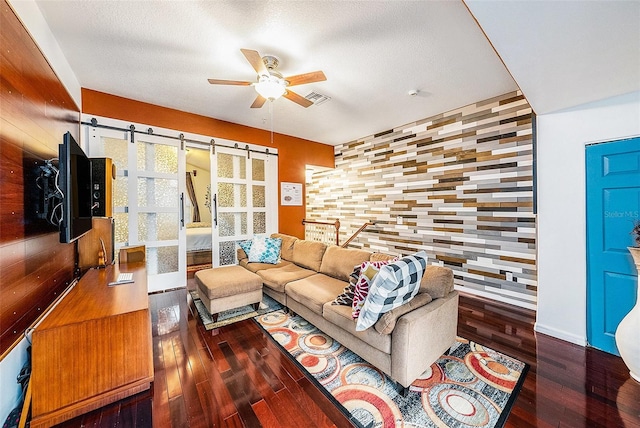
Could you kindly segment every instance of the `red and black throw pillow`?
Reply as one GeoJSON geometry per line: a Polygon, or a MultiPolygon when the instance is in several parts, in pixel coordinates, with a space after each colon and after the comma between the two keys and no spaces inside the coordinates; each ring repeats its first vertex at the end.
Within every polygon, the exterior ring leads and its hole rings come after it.
{"type": "Polygon", "coordinates": [[[332,303],[334,305],[352,306],[354,297],[355,287],[359,277],[360,273],[361,265],[356,265],[349,277],[349,285],[346,286],[341,294],[336,297],[332,303]]]}

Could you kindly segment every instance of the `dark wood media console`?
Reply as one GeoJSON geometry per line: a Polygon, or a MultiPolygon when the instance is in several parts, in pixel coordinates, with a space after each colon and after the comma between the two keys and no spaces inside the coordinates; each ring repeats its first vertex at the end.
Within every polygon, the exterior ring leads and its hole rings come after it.
{"type": "Polygon", "coordinates": [[[47,427],[64,421],[150,388],[153,376],[152,332],[148,301],[146,270],[143,263],[131,263],[89,270],[69,293],[36,328],[32,336],[32,427],[47,427]],[[115,281],[120,271],[133,273],[134,282],[110,286],[110,282],[115,281]]]}

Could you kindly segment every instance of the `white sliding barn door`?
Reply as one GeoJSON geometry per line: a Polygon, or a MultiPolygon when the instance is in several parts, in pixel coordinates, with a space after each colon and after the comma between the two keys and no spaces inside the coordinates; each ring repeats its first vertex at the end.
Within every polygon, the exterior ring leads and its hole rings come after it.
{"type": "Polygon", "coordinates": [[[247,150],[216,146],[212,150],[211,160],[212,216],[212,233],[213,249],[212,260],[214,266],[227,265],[236,263],[236,242],[249,239],[255,234],[269,234],[277,231],[277,156],[264,153],[251,152],[247,150]]]}
{"type": "Polygon", "coordinates": [[[85,135],[88,139],[89,155],[93,157],[111,157],[116,167],[116,180],[113,196],[115,230],[114,245],[116,254],[121,247],[142,244],[146,246],[146,259],[148,278],[148,292],[186,286],[186,238],[184,220],[185,164],[185,152],[180,141],[173,139],[134,133],[132,142],[131,133],[97,127],[85,126],[85,135]]]}
{"type": "Polygon", "coordinates": [[[135,182],[130,176],[129,185],[135,185],[136,205],[129,210],[130,233],[130,241],[132,245],[142,244],[146,246],[148,282],[150,292],[185,286],[186,270],[186,233],[184,215],[185,179],[185,151],[178,140],[142,135],[134,137],[136,149],[136,161],[135,182]]]}

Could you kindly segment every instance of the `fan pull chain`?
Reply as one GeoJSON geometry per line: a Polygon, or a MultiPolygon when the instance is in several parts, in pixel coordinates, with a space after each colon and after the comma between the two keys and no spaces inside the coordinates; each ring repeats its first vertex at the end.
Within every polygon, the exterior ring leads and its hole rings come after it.
{"type": "Polygon", "coordinates": [[[273,145],[273,100],[270,100],[269,104],[270,120],[270,141],[272,147],[273,145]]]}

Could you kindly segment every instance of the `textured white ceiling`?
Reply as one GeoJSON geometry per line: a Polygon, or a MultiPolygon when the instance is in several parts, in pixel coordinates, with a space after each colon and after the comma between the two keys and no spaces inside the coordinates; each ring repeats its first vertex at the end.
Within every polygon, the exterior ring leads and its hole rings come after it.
{"type": "Polygon", "coordinates": [[[280,57],[280,71],[286,76],[320,69],[325,72],[328,81],[295,87],[302,97],[312,90],[331,97],[331,101],[305,109],[285,99],[273,103],[273,126],[275,131],[329,144],[342,143],[517,89],[516,85],[461,1],[342,1],[338,2],[196,1],[37,1],[38,5],[82,86],[87,88],[260,128],[270,129],[269,105],[257,110],[249,108],[256,95],[252,87],[216,86],[208,84],[207,78],[255,80],[255,73],[240,51],[241,47],[280,57]],[[412,88],[420,91],[416,97],[407,95],[412,88]]]}
{"type": "Polygon", "coordinates": [[[482,27],[537,114],[543,114],[561,110],[619,95],[640,91],[640,1],[530,1],[500,2],[481,0],[464,0],[482,27]]]}
{"type": "Polygon", "coordinates": [[[259,128],[270,129],[271,121],[268,104],[261,109],[249,109],[256,95],[252,87],[208,85],[207,78],[255,81],[255,73],[239,50],[243,47],[281,58],[280,70],[285,76],[323,69],[328,81],[295,87],[303,97],[313,90],[331,97],[331,101],[305,109],[283,98],[272,103],[274,131],[333,145],[344,143],[517,89],[518,84],[538,115],[640,89],[640,1],[495,1],[491,0],[401,1],[112,1],[35,0],[83,87],[259,128]],[[420,91],[416,97],[407,95],[412,88],[420,91]]]}

